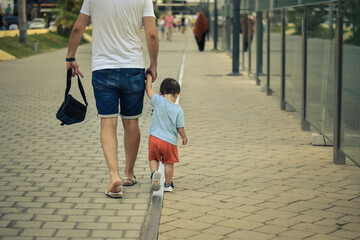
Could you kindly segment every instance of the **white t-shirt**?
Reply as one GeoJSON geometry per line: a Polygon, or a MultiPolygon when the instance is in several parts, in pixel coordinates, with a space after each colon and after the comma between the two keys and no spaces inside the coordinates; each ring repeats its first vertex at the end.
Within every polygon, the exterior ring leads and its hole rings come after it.
{"type": "Polygon", "coordinates": [[[141,39],[142,17],[155,17],[152,0],[121,0],[117,1],[111,0],[84,0],[81,11],[82,13],[91,17],[93,29],[92,36],[92,71],[103,69],[122,68],[145,68],[143,56],[143,45],[141,39]]]}

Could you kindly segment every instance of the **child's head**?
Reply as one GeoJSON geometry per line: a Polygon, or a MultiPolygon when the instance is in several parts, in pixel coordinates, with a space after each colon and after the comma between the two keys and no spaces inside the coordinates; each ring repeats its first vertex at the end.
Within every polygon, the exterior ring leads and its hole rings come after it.
{"type": "Polygon", "coordinates": [[[160,86],[160,93],[161,95],[170,94],[174,95],[179,94],[180,94],[180,86],[178,82],[174,79],[170,78],[167,78],[163,80],[160,86]]]}

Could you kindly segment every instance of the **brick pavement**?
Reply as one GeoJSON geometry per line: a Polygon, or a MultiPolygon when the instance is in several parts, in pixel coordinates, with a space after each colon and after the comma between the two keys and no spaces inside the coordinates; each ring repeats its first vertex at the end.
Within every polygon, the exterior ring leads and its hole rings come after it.
{"type": "MultiPolygon", "coordinates": [[[[150,196],[150,172],[147,159],[147,130],[150,119],[151,109],[148,99],[145,100],[143,116],[139,120],[142,135],[141,144],[135,168],[138,184],[132,187],[124,188],[124,198],[120,200],[106,198],[104,194],[108,184],[107,168],[99,141],[99,119],[97,118],[91,84],[91,45],[84,45],[79,47],[77,58],[85,77],[83,83],[89,103],[87,118],[83,123],[70,126],[61,127],[55,118],[55,114],[63,98],[66,74],[64,59],[66,49],[7,62],[0,62],[0,138],[0,239],[8,240],[23,239],[39,240],[48,239],[95,239],[139,239],[147,213],[150,196]]],[[[181,35],[177,40],[171,43],[161,41],[159,61],[159,79],[166,77],[177,78],[187,38],[181,35]]],[[[119,140],[119,163],[121,176],[123,176],[124,156],[122,139],[123,131],[120,123],[118,130],[119,140]]],[[[81,100],[75,80],[71,93],[81,100]]],[[[153,88],[158,88],[160,81],[156,81],[153,88]]]]}
{"type": "Polygon", "coordinates": [[[360,169],[349,162],[341,167],[332,163],[332,148],[311,146],[311,134],[300,130],[300,122],[297,113],[280,111],[278,96],[266,96],[254,82],[245,76],[237,77],[226,76],[231,72],[231,58],[225,53],[211,51],[212,45],[208,42],[203,53],[197,51],[194,41],[189,37],[187,57],[180,103],[185,113],[186,129],[189,140],[188,146],[180,147],[180,162],[175,167],[174,181],[177,191],[165,194],[160,226],[159,240],[187,239],[191,240],[254,239],[316,239],[321,240],[360,239],[360,169]]]}
{"type": "MultiPolygon", "coordinates": [[[[340,166],[332,165],[332,149],[325,147],[312,147],[310,133],[300,131],[298,115],[279,110],[276,96],[268,97],[251,81],[244,77],[229,77],[225,75],[231,71],[231,59],[224,53],[210,52],[212,45],[207,43],[206,52],[198,53],[192,35],[177,37],[172,43],[160,42],[159,79],[166,77],[177,78],[184,49],[188,47],[182,91],[180,103],[185,111],[187,133],[189,138],[189,145],[179,148],[181,161],[176,165],[174,179],[177,189],[174,193],[166,193],[162,214],[159,239],[356,239],[360,239],[360,198],[359,194],[360,178],[359,169],[351,164],[340,166]]],[[[61,127],[54,116],[62,97],[65,86],[63,64],[64,50],[13,61],[0,63],[0,109],[1,113],[0,124],[0,239],[139,239],[147,211],[149,196],[149,172],[147,164],[147,130],[151,110],[147,99],[140,123],[142,137],[138,160],[135,169],[139,184],[125,190],[124,199],[118,200],[105,198],[103,193],[107,185],[107,169],[99,141],[99,121],[96,116],[90,81],[90,45],[79,47],[78,58],[86,77],[84,85],[90,105],[86,121],[80,125],[61,127]]],[[[122,174],[123,151],[119,150],[121,172],[122,174]]],[[[122,137],[122,130],[120,126],[118,134],[122,137]]]]}

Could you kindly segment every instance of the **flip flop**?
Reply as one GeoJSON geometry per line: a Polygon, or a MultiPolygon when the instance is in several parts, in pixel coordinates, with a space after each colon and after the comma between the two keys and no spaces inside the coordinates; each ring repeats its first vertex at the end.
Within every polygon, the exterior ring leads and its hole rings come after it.
{"type": "Polygon", "coordinates": [[[114,198],[122,198],[122,193],[123,195],[122,191],[118,192],[109,192],[107,189],[105,193],[105,194],[107,197],[114,198]]]}
{"type": "Polygon", "coordinates": [[[136,184],[137,183],[135,175],[134,178],[126,177],[123,178],[123,182],[122,185],[125,186],[132,186],[136,184]],[[130,183],[124,183],[124,180],[129,180],[132,182],[130,183]]]}

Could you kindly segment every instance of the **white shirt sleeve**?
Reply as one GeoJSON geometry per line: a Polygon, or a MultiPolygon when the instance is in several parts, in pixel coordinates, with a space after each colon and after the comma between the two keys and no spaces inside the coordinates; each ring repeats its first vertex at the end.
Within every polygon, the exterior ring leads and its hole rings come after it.
{"type": "Polygon", "coordinates": [[[154,17],[155,19],[155,16],[154,11],[153,4],[152,0],[144,0],[143,17],[154,17]]]}
{"type": "Polygon", "coordinates": [[[91,16],[90,4],[90,0],[84,0],[82,7],[80,12],[88,16],[91,16]]]}

